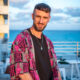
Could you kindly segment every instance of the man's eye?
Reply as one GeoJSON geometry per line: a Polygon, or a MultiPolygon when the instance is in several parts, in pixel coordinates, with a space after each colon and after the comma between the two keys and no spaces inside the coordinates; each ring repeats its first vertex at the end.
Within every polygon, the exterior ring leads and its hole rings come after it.
{"type": "Polygon", "coordinates": [[[47,19],[47,17],[44,17],[44,19],[47,19]]]}
{"type": "Polygon", "coordinates": [[[38,18],[41,16],[36,16],[38,18]]]}

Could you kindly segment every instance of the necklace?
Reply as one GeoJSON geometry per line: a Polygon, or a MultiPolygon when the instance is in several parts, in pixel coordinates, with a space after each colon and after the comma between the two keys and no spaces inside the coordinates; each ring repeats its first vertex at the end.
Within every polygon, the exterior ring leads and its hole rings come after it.
{"type": "MultiPolygon", "coordinates": [[[[37,37],[35,36],[38,44],[39,44],[41,52],[43,49],[43,36],[41,36],[41,44],[39,41],[37,37]]],[[[33,31],[32,30],[31,28],[31,34],[34,35],[33,31]]]]}
{"type": "Polygon", "coordinates": [[[41,52],[43,49],[43,36],[42,36],[41,40],[41,44],[37,38],[36,39],[40,47],[41,52]]]}

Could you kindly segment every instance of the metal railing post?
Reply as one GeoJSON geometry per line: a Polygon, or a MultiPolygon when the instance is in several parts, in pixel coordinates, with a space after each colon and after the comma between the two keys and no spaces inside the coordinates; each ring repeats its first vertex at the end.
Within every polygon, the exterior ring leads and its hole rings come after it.
{"type": "Polygon", "coordinates": [[[78,41],[77,43],[77,57],[78,55],[78,41]]]}

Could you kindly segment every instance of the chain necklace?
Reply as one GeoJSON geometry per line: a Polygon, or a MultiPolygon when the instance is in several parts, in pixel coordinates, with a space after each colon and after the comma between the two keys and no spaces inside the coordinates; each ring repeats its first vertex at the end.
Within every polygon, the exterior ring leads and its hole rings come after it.
{"type": "Polygon", "coordinates": [[[42,35],[41,44],[37,38],[36,39],[40,47],[41,52],[43,49],[43,37],[42,35]]]}
{"type": "MultiPolygon", "coordinates": [[[[41,52],[43,49],[43,36],[41,36],[41,44],[39,41],[37,37],[36,38],[38,44],[39,44],[41,52]]],[[[33,31],[31,29],[31,33],[33,36],[33,31]]]]}

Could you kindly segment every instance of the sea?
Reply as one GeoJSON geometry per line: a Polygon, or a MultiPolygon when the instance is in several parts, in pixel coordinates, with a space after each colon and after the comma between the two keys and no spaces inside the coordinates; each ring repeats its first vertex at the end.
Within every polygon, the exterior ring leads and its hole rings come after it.
{"type": "MultiPolygon", "coordinates": [[[[80,42],[80,30],[44,30],[43,33],[44,34],[53,42],[76,42],[80,42]]],[[[70,63],[66,63],[67,58],[69,61],[69,59],[72,60],[76,59],[78,63],[78,58],[76,57],[77,55],[76,54],[78,53],[71,53],[76,55],[74,56],[69,56],[71,55],[67,56],[64,55],[68,54],[72,54],[70,53],[65,53],[67,52],[63,53],[63,51],[60,56],[56,57],[59,59],[57,60],[63,60],[61,61],[65,63],[58,64],[60,68],[61,67],[64,68],[66,72],[67,76],[66,74],[66,80],[72,80],[70,79],[71,77],[71,69],[72,71],[71,65],[68,64],[70,63]]],[[[9,42],[13,42],[18,34],[24,30],[10,30],[9,33],[9,42]]],[[[74,74],[75,78],[77,75],[75,72],[74,74]]],[[[71,49],[71,47],[65,47],[70,49],[67,50],[71,49]]],[[[80,44],[78,45],[79,47],[79,51],[80,49],[80,44]]],[[[78,77],[77,79],[74,80],[80,80],[78,77]]],[[[76,66],[74,70],[76,71],[77,67],[76,69],[76,66]]],[[[65,75],[61,73],[61,77],[63,75],[65,75]]],[[[71,45],[76,45],[72,43],[71,45]]],[[[55,48],[57,46],[54,46],[54,50],[55,48]]],[[[58,55],[59,55],[59,53],[55,53],[58,55]]],[[[60,47],[63,48],[64,48],[64,46],[60,47]]],[[[70,45],[68,43],[66,44],[70,45]]],[[[74,46],[73,48],[75,48],[74,46]]],[[[80,58],[79,59],[80,61],[80,58]]],[[[79,66],[80,68],[80,65],[79,66]]]]}
{"type": "MultiPolygon", "coordinates": [[[[74,42],[72,43],[68,44],[70,43],[65,43],[65,45],[67,44],[68,45],[77,45],[77,41],[78,42],[80,42],[80,34],[80,30],[44,30],[43,33],[44,34],[53,42],[74,42]],[[75,41],[76,43],[74,43],[75,41]]],[[[76,48],[78,47],[74,46],[65,46],[67,47],[65,48],[69,48],[71,49],[61,49],[65,47],[64,46],[59,47],[59,45],[58,47],[54,46],[54,51],[55,49],[56,54],[61,56],[65,54],[72,54],[70,55],[74,54],[78,54],[75,52],[70,52],[72,53],[66,52],[57,52],[60,51],[72,51],[72,47],[74,50],[74,47],[76,52],[77,49],[76,48]],[[60,48],[58,49],[55,48],[60,48]],[[57,51],[56,52],[56,50],[57,50],[57,51]]],[[[10,32],[9,38],[9,42],[13,42],[18,34],[24,30],[10,30],[9,34],[10,32]]],[[[80,43],[79,44],[79,48],[80,48],[80,43]]],[[[64,45],[64,43],[62,44],[63,45],[64,45]]],[[[56,44],[58,45],[60,44],[56,44]]],[[[55,46],[55,43],[54,44],[55,46]]],[[[80,50],[80,49],[79,49],[79,50],[80,50]]]]}
{"type": "MultiPolygon", "coordinates": [[[[66,41],[64,42],[69,41],[73,41],[80,42],[80,30],[44,30],[43,33],[52,41],[66,41]]],[[[16,37],[19,33],[23,31],[24,30],[10,30],[9,33],[10,33],[9,42],[13,42],[16,37]]]]}

